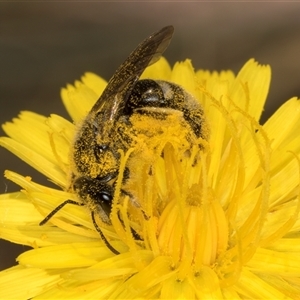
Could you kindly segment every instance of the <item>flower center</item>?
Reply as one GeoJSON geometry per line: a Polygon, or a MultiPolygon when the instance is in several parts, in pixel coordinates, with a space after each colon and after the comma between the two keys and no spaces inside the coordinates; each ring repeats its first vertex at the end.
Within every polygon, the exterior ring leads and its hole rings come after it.
{"type": "Polygon", "coordinates": [[[226,250],[228,241],[228,224],[223,210],[220,204],[216,201],[212,201],[199,206],[187,205],[182,208],[174,200],[167,205],[160,218],[158,225],[158,243],[162,253],[171,256],[177,262],[189,260],[196,268],[202,266],[212,266],[216,261],[218,255],[226,250]]]}

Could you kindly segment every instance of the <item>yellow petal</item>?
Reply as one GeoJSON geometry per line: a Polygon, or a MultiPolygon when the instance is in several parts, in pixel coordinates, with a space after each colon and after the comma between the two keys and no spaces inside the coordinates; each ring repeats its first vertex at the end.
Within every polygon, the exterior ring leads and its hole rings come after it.
{"type": "Polygon", "coordinates": [[[183,87],[190,93],[195,96],[199,95],[198,94],[197,86],[196,82],[196,78],[193,66],[192,65],[191,60],[188,59],[183,62],[177,62],[174,66],[172,71],[171,80],[173,82],[178,84],[183,87]]]}
{"type": "MultiPolygon", "coordinates": [[[[272,148],[276,149],[279,147],[283,147],[288,140],[292,138],[292,139],[299,138],[299,131],[298,133],[300,122],[300,100],[296,98],[292,98],[283,104],[269,119],[264,125],[263,127],[266,131],[269,137],[272,141],[272,148]]],[[[300,143],[298,143],[300,148],[300,143]]]]}
{"type": "Polygon", "coordinates": [[[141,78],[141,79],[145,79],[164,80],[169,81],[171,76],[171,68],[167,60],[163,57],[161,57],[156,63],[146,68],[144,72],[142,73],[141,78]]]}
{"type": "Polygon", "coordinates": [[[237,290],[241,295],[242,297],[250,299],[292,299],[287,297],[291,295],[286,295],[280,292],[277,288],[270,285],[252,272],[244,268],[240,279],[237,285],[237,290]]]}
{"type": "Polygon", "coordinates": [[[22,112],[18,118],[13,119],[13,122],[8,122],[3,125],[3,130],[14,140],[25,147],[33,149],[38,154],[48,160],[52,163],[57,163],[50,145],[48,131],[49,133],[49,128],[46,124],[47,118],[30,112],[22,112]]]}
{"type": "Polygon", "coordinates": [[[78,82],[76,85],[76,87],[69,85],[61,90],[61,97],[66,108],[68,112],[72,118],[75,122],[82,121],[87,115],[96,101],[99,97],[96,92],[91,89],[83,84],[78,82]]]}
{"type": "Polygon", "coordinates": [[[254,255],[253,258],[249,261],[248,266],[253,272],[259,273],[272,274],[280,276],[295,277],[300,277],[300,257],[298,253],[281,252],[260,248],[259,248],[254,255]]]}
{"type": "Polygon", "coordinates": [[[195,292],[194,288],[190,285],[188,278],[183,281],[178,280],[176,276],[167,279],[163,282],[160,297],[162,299],[195,299],[195,292]]]}
{"type": "Polygon", "coordinates": [[[107,280],[93,281],[89,283],[80,284],[76,281],[67,282],[63,282],[55,286],[44,293],[41,294],[33,299],[39,299],[43,300],[48,299],[52,300],[53,299],[68,299],[72,300],[77,299],[81,300],[86,299],[110,299],[110,295],[114,292],[122,282],[118,278],[117,280],[112,278],[112,279],[107,280]]]}
{"type": "Polygon", "coordinates": [[[229,98],[233,100],[238,106],[247,112],[257,120],[260,118],[266,99],[269,89],[271,77],[271,71],[269,66],[264,66],[260,65],[252,59],[245,64],[239,72],[229,92],[229,98]]]}
{"type": "Polygon", "coordinates": [[[281,252],[294,252],[299,253],[300,251],[300,244],[298,239],[296,238],[283,238],[276,241],[269,245],[268,244],[268,249],[281,252]]]}
{"type": "Polygon", "coordinates": [[[107,85],[107,81],[95,74],[90,72],[86,72],[81,78],[82,82],[89,88],[95,92],[98,96],[98,99],[102,93],[107,85]]]}
{"type": "Polygon", "coordinates": [[[35,152],[31,147],[27,147],[20,143],[12,139],[5,137],[0,137],[0,145],[4,147],[11,152],[40,172],[50,179],[55,183],[60,186],[66,186],[66,176],[62,170],[61,170],[57,164],[53,163],[47,159],[43,156],[35,152]]]}
{"type": "Polygon", "coordinates": [[[19,225],[17,226],[27,225],[28,223],[37,222],[41,218],[39,214],[32,204],[24,194],[20,192],[4,194],[0,195],[0,224],[11,225],[19,225]]]}
{"type": "Polygon", "coordinates": [[[96,234],[94,239],[90,237],[84,236],[77,232],[72,233],[57,227],[49,226],[30,225],[22,226],[18,226],[8,225],[4,227],[0,226],[0,237],[13,243],[16,243],[22,245],[26,245],[35,248],[39,247],[43,247],[52,245],[70,243],[86,243],[92,241],[99,240],[100,237],[96,234]]]}
{"type": "Polygon", "coordinates": [[[58,271],[52,270],[45,270],[37,268],[25,268],[22,266],[17,266],[0,272],[0,299],[11,299],[15,300],[20,299],[30,299],[34,297],[44,291],[58,284],[60,280],[60,276],[58,271]]]}
{"type": "Polygon", "coordinates": [[[75,243],[60,245],[51,246],[42,248],[34,249],[28,251],[20,255],[17,259],[20,264],[29,267],[35,267],[45,269],[77,268],[82,267],[90,266],[96,264],[100,260],[110,257],[113,255],[110,250],[106,247],[100,242],[94,242],[92,243],[75,243]]]}

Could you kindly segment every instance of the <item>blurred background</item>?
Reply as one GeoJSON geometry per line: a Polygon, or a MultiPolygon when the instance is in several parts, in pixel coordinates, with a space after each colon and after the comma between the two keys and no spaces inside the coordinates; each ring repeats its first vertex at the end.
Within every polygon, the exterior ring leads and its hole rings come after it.
{"type": "MultiPolygon", "coordinates": [[[[173,65],[175,61],[191,58],[195,68],[218,70],[231,69],[237,72],[249,58],[253,57],[263,64],[270,64],[272,68],[272,83],[262,122],[284,102],[293,96],[300,96],[300,20],[299,16],[300,4],[284,2],[271,3],[249,2],[205,2],[139,2],[89,3],[64,1],[62,2],[0,3],[0,123],[10,120],[22,110],[30,110],[45,115],[55,113],[69,118],[60,99],[60,89],[68,83],[72,83],[87,71],[95,72],[108,79],[138,43],[155,31],[169,24],[175,25],[175,35],[165,55],[173,65]]],[[[18,191],[19,187],[1,177],[5,169],[13,170],[22,174],[31,176],[35,182],[49,184],[47,180],[4,149],[0,148],[0,193],[18,191]]],[[[0,270],[16,264],[15,260],[18,254],[24,251],[26,247],[0,240],[0,270]]]]}

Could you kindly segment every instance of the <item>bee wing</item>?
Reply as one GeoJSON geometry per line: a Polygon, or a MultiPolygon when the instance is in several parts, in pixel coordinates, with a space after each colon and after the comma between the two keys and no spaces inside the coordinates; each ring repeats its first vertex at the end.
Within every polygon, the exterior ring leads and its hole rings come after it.
{"type": "Polygon", "coordinates": [[[141,43],[138,46],[129,56],[121,66],[117,70],[113,76],[109,81],[107,86],[91,110],[91,114],[97,114],[98,116],[97,121],[106,125],[101,127],[108,135],[114,123],[114,120],[122,114],[122,111],[125,106],[127,97],[130,93],[134,86],[136,81],[137,81],[146,67],[156,62],[167,48],[170,42],[174,30],[173,26],[167,26],[156,32],[151,35],[141,43]]]}

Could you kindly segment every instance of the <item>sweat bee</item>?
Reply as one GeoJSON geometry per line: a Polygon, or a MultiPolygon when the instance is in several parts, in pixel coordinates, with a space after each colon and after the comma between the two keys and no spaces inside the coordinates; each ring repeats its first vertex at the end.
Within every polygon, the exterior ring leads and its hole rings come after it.
{"type": "MultiPolygon", "coordinates": [[[[120,159],[119,148],[125,152],[140,141],[145,145],[160,134],[162,126],[170,127],[168,120],[171,116],[180,123],[182,128],[187,128],[189,133],[186,138],[190,147],[193,140],[200,138],[207,139],[203,110],[199,103],[180,86],[166,81],[146,79],[138,80],[146,67],[155,63],[167,48],[171,40],[174,30],[173,26],[167,26],[149,36],[141,43],[137,47],[117,70],[109,81],[107,86],[77,130],[74,140],[71,158],[72,174],[72,181],[71,186],[82,202],[67,200],[54,209],[39,225],[44,224],[63,207],[67,204],[83,205],[90,208],[93,223],[107,247],[115,254],[120,254],[108,241],[95,220],[96,214],[105,224],[111,224],[110,216],[116,179],[119,173],[120,159]],[[143,118],[143,123],[139,122],[140,118],[143,118]],[[139,136],[139,140],[135,137],[139,136]]],[[[133,205],[139,206],[139,201],[126,187],[126,182],[130,181],[134,171],[134,164],[129,161],[123,179],[122,193],[129,196],[133,205]]],[[[143,159],[144,152],[139,150],[139,156],[143,159]]],[[[133,152],[132,160],[136,159],[133,152]]]]}

